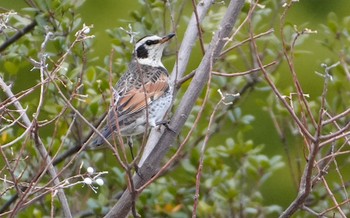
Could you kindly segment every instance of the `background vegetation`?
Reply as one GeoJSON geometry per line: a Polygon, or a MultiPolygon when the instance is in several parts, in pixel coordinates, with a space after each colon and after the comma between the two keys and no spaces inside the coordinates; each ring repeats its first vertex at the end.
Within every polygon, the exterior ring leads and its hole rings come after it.
{"type": "MultiPolygon", "coordinates": [[[[296,208],[296,212],[286,211],[296,217],[343,217],[349,216],[348,191],[350,175],[347,169],[349,145],[349,74],[350,19],[348,10],[350,2],[343,0],[332,1],[312,0],[298,2],[260,1],[258,5],[246,2],[235,26],[241,28],[224,50],[234,47],[219,57],[212,72],[231,74],[260,68],[257,53],[264,64],[272,64],[265,68],[271,81],[294,111],[290,112],[280,99],[276,98],[276,91],[261,70],[241,76],[212,75],[209,88],[203,91],[168,155],[163,159],[164,164],[176,151],[194,125],[197,115],[201,114],[197,126],[175,161],[162,176],[145,189],[136,201],[136,211],[144,217],[189,217],[193,210],[196,190],[200,192],[196,214],[200,217],[277,217],[292,206],[301,194],[299,187],[308,166],[314,167],[311,174],[313,188],[296,208]],[[317,142],[311,140],[303,128],[316,138],[319,129],[324,137],[317,142]],[[203,169],[200,181],[197,176],[200,157],[204,157],[203,169]],[[208,140],[203,156],[201,150],[207,136],[208,140]],[[219,105],[221,98],[218,89],[227,96],[219,105]],[[297,125],[295,115],[304,125],[297,125]],[[232,97],[239,92],[241,97],[232,97]],[[214,121],[209,125],[211,115],[214,121]],[[200,189],[195,185],[199,180],[200,189]]],[[[83,1],[6,1],[1,2],[0,31],[0,46],[35,20],[36,26],[10,45],[1,50],[0,71],[2,78],[19,100],[30,120],[36,124],[37,131],[27,131],[26,124],[18,119],[20,114],[7,94],[1,91],[0,120],[1,124],[0,195],[1,215],[23,217],[33,214],[37,217],[62,216],[64,208],[56,196],[58,184],[63,185],[72,215],[79,217],[104,215],[115,203],[128,184],[127,174],[110,150],[84,151],[72,156],[61,156],[75,150],[92,130],[61,97],[66,96],[73,107],[94,126],[109,107],[110,83],[114,84],[126,69],[133,47],[127,32],[131,29],[136,39],[146,35],[176,32],[176,38],[165,51],[164,64],[171,71],[177,59],[176,55],[194,7],[191,1],[83,1]],[[38,154],[35,135],[39,136],[55,163],[61,183],[54,183],[49,175],[40,173],[46,166],[42,154],[38,154]],[[39,66],[45,58],[47,71],[39,66]],[[44,40],[48,32],[54,33],[51,39],[44,40]],[[97,179],[103,177],[104,184],[100,186],[97,179]],[[88,167],[93,167],[94,173],[87,173],[88,167]],[[43,74],[47,82],[40,81],[43,74]],[[93,180],[90,186],[87,177],[93,180]],[[114,72],[110,76],[110,65],[114,72]],[[32,192],[25,192],[29,186],[32,192]]],[[[206,50],[224,15],[230,1],[215,1],[202,23],[202,40],[198,40],[193,50],[185,74],[189,75],[197,68],[203,56],[202,46],[206,50]]],[[[183,83],[177,95],[172,112],[173,115],[191,81],[183,83]]],[[[140,136],[133,150],[139,151],[143,140],[140,136]]]]}

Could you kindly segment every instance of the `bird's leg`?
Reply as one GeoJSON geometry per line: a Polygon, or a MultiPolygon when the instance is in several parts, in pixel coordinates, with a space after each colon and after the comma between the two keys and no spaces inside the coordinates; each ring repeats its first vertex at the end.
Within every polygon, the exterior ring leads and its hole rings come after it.
{"type": "Polygon", "coordinates": [[[170,121],[171,120],[164,120],[157,122],[156,125],[162,125],[168,130],[176,134],[176,133],[172,128],[171,129],[169,125],[170,121]]]}
{"type": "Polygon", "coordinates": [[[133,141],[131,136],[128,136],[127,139],[127,143],[129,147],[132,159],[133,160],[134,160],[133,147],[133,141]]]}
{"type": "MultiPolygon", "coordinates": [[[[133,143],[132,136],[128,136],[127,139],[127,143],[129,147],[132,159],[133,160],[134,160],[133,147],[133,143]]],[[[142,179],[142,177],[138,170],[139,168],[137,164],[137,163],[134,164],[135,172],[139,175],[142,179]]]]}
{"type": "Polygon", "coordinates": [[[134,166],[135,171],[137,175],[141,178],[143,178],[140,171],[139,172],[139,167],[137,163],[135,163],[134,166]]]}

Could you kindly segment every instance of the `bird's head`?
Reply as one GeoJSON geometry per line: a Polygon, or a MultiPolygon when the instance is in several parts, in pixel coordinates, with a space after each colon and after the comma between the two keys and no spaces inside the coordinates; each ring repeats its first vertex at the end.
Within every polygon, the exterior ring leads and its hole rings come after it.
{"type": "Polygon", "coordinates": [[[156,66],[163,66],[161,59],[163,51],[167,43],[171,38],[175,36],[175,34],[173,33],[163,37],[155,36],[157,35],[143,37],[136,43],[134,51],[134,56],[138,62],[138,63],[147,65],[156,66]]]}

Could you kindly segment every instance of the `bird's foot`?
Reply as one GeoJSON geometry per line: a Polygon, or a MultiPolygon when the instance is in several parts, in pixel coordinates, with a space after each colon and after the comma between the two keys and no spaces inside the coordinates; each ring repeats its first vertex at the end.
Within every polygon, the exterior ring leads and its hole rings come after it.
{"type": "Polygon", "coordinates": [[[127,143],[129,147],[132,159],[133,160],[134,160],[133,147],[133,141],[131,136],[128,136],[127,139],[127,143]]]}
{"type": "Polygon", "coordinates": [[[140,168],[136,162],[134,165],[134,167],[135,171],[138,176],[142,179],[143,179],[142,175],[139,169],[140,169],[140,168]]]}
{"type": "Polygon", "coordinates": [[[176,134],[175,130],[174,130],[169,126],[170,120],[162,120],[164,121],[160,121],[155,124],[158,125],[162,125],[168,130],[176,134]]]}

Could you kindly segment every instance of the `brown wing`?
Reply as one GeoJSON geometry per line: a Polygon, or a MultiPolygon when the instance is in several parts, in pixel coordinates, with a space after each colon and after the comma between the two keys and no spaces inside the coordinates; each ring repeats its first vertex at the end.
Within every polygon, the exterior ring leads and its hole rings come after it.
{"type": "Polygon", "coordinates": [[[135,113],[143,109],[153,101],[157,99],[163,95],[165,91],[169,88],[168,79],[167,75],[162,73],[156,80],[152,79],[149,80],[144,84],[140,86],[136,86],[130,89],[125,93],[119,97],[117,104],[117,110],[120,115],[125,114],[130,114],[135,113]]]}

